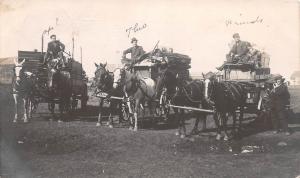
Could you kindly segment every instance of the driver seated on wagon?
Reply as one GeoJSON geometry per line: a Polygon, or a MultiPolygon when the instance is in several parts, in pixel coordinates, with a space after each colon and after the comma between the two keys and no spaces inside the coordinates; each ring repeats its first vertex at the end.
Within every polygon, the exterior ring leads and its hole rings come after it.
{"type": "Polygon", "coordinates": [[[137,43],[138,40],[134,37],[131,40],[131,42],[133,46],[129,48],[128,49],[123,51],[122,61],[121,61],[124,66],[124,67],[133,65],[138,62],[139,58],[144,54],[145,54],[145,52],[142,47],[143,46],[138,46],[137,43]],[[131,59],[126,58],[126,54],[127,54],[130,53],[131,55],[131,59]]]}
{"type": "Polygon", "coordinates": [[[236,34],[233,34],[233,38],[235,42],[234,44],[227,55],[226,56],[227,61],[225,61],[223,65],[219,67],[216,68],[219,70],[223,70],[224,66],[229,63],[244,63],[248,61],[249,57],[249,55],[247,55],[249,52],[249,48],[250,50],[251,45],[249,42],[245,41],[241,41],[238,33],[234,33],[236,34]]]}
{"type": "Polygon", "coordinates": [[[48,44],[47,50],[44,60],[45,58],[45,63],[49,63],[47,62],[52,61],[63,64],[62,65],[62,67],[65,67],[66,62],[65,60],[65,56],[64,58],[63,53],[65,49],[65,45],[58,40],[56,40],[56,36],[57,35],[53,34],[50,36],[51,40],[48,44]],[[57,61],[54,61],[55,60],[57,61]]]}

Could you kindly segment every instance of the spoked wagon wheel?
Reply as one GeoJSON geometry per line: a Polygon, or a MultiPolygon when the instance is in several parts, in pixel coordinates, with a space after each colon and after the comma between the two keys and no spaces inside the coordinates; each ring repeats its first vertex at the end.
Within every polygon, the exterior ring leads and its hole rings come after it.
{"type": "Polygon", "coordinates": [[[134,108],[134,103],[129,101],[124,101],[123,100],[121,108],[122,112],[122,119],[125,121],[129,121],[130,117],[132,117],[132,113],[130,113],[129,109],[128,104],[127,102],[131,103],[130,104],[130,107],[133,108],[134,108]]]}
{"type": "Polygon", "coordinates": [[[165,90],[164,90],[161,95],[160,98],[159,102],[159,106],[157,107],[156,108],[156,112],[157,116],[164,118],[166,120],[168,119],[169,111],[170,111],[169,107],[170,101],[167,97],[167,94],[165,90]]]}
{"type": "Polygon", "coordinates": [[[122,106],[121,111],[122,109],[122,120],[127,121],[129,120],[130,116],[129,110],[127,106],[126,107],[126,103],[123,103],[122,106]]]}

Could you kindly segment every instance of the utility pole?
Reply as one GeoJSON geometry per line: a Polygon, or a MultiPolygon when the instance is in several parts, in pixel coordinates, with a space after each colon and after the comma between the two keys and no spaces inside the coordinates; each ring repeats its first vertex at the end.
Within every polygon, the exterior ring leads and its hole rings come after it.
{"type": "Polygon", "coordinates": [[[82,77],[83,74],[83,70],[82,57],[82,47],[80,45],[80,53],[81,67],[81,79],[83,76],[82,77]]]}
{"type": "Polygon", "coordinates": [[[72,38],[72,59],[74,59],[74,35],[72,38]]]}

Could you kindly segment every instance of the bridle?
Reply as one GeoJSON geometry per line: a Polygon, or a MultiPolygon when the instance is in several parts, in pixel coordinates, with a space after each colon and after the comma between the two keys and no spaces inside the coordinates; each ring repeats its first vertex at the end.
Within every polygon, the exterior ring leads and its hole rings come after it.
{"type": "Polygon", "coordinates": [[[125,81],[124,81],[126,73],[125,75],[125,69],[123,68],[116,68],[113,73],[115,73],[116,70],[120,70],[120,75],[119,73],[120,77],[117,81],[113,81],[113,84],[117,84],[117,86],[120,86],[125,84],[125,81]]]}
{"type": "Polygon", "coordinates": [[[107,84],[107,80],[109,76],[109,72],[105,67],[101,66],[99,67],[98,68],[95,73],[96,79],[95,78],[96,82],[96,84],[99,89],[103,90],[106,84],[107,84]],[[101,73],[100,72],[100,71],[104,71],[105,72],[101,73]],[[99,81],[97,81],[98,79],[96,78],[100,77],[99,78],[99,81]],[[99,73],[101,74],[100,75],[99,77],[99,73]]]}

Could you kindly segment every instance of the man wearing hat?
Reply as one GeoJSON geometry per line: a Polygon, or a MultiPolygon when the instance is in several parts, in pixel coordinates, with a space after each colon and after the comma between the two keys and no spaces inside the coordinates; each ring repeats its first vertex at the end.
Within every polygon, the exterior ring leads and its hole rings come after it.
{"type": "Polygon", "coordinates": [[[249,42],[243,41],[240,40],[240,37],[238,33],[234,33],[236,34],[233,34],[233,38],[235,42],[228,54],[226,55],[227,61],[221,66],[216,68],[219,70],[222,70],[225,64],[228,63],[232,63],[243,62],[248,61],[249,57],[247,54],[248,53],[251,46],[249,42]]]}
{"type": "Polygon", "coordinates": [[[250,46],[251,46],[249,42],[243,41],[240,40],[240,37],[238,33],[234,33],[236,34],[233,34],[233,38],[235,42],[230,51],[229,52],[227,61],[228,59],[231,62],[239,62],[240,60],[245,61],[244,58],[248,55],[246,55],[249,51],[250,46]]]}
{"type": "Polygon", "coordinates": [[[123,54],[122,58],[124,59],[126,58],[126,54],[131,53],[131,63],[136,63],[140,56],[142,56],[145,52],[142,47],[143,46],[138,46],[137,43],[138,40],[136,38],[132,38],[131,42],[133,46],[123,52],[123,54]]]}
{"type": "Polygon", "coordinates": [[[290,135],[290,132],[288,128],[287,117],[287,109],[290,104],[290,95],[287,87],[285,83],[284,82],[284,78],[279,74],[278,74],[273,77],[273,88],[270,94],[271,116],[273,125],[274,133],[278,133],[280,131],[284,131],[286,135],[290,135]]]}
{"type": "MultiPolygon", "coordinates": [[[[53,34],[50,36],[51,40],[48,44],[47,52],[45,56],[45,62],[49,61],[50,60],[60,58],[62,60],[64,60],[63,56],[63,52],[65,48],[65,45],[58,40],[56,40],[56,36],[57,35],[53,34]]],[[[64,61],[63,64],[64,66],[64,61]]]]}

